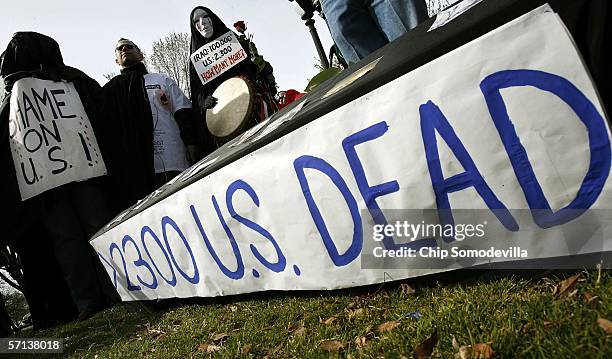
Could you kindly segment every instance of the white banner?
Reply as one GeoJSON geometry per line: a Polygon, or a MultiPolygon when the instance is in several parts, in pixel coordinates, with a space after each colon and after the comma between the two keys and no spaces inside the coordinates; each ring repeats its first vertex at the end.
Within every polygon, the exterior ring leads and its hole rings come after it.
{"type": "Polygon", "coordinates": [[[494,228],[507,248],[483,252],[484,257],[472,259],[470,265],[511,260],[552,257],[612,250],[601,224],[581,233],[579,246],[570,246],[558,236],[566,234],[587,209],[611,209],[610,173],[610,134],[595,90],[572,41],[559,17],[546,5],[491,32],[331,112],[186,187],[91,240],[123,300],[200,296],[217,296],[267,290],[311,290],[343,288],[417,276],[457,268],[452,266],[443,268],[414,266],[408,257],[404,269],[364,269],[362,258],[382,251],[366,253],[373,243],[383,243],[388,250],[396,246],[419,247],[431,250],[463,240],[419,240],[402,244],[383,228],[388,218],[381,214],[390,209],[439,209],[441,222],[447,222],[449,209],[480,209],[491,214],[491,219],[470,229],[476,236],[494,228]],[[527,218],[514,217],[510,210],[536,210],[527,218]],[[363,229],[374,224],[372,235],[363,229]]]}
{"type": "Polygon", "coordinates": [[[191,61],[203,84],[206,84],[228,70],[248,57],[247,53],[242,47],[237,37],[231,30],[213,41],[206,44],[194,52],[191,56],[191,61]]]}
{"type": "Polygon", "coordinates": [[[80,181],[106,174],[106,168],[102,158],[96,138],[79,96],[72,83],[51,81],[32,78],[22,78],[13,85],[10,102],[9,126],[11,151],[15,167],[22,200],[28,199],[48,190],[73,181],[80,181]]]}

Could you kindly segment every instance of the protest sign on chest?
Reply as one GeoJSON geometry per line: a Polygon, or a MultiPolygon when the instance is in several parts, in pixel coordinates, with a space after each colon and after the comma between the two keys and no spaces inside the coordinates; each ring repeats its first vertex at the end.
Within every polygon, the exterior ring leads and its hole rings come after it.
{"type": "Polygon", "coordinates": [[[78,93],[72,83],[51,81],[32,78],[19,79],[13,86],[10,102],[9,127],[10,146],[22,200],[33,197],[48,190],[73,181],[80,181],[106,174],[106,170],[95,135],[78,93]]]}
{"type": "Polygon", "coordinates": [[[195,68],[202,83],[206,84],[242,61],[248,57],[246,52],[241,46],[237,37],[232,31],[228,31],[227,33],[197,49],[191,56],[191,61],[195,68]]]}

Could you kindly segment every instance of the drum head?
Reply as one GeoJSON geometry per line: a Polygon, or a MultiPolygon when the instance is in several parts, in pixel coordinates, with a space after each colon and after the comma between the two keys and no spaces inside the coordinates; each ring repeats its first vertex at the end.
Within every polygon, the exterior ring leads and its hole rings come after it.
{"type": "Polygon", "coordinates": [[[214,91],[213,96],[219,100],[214,108],[206,111],[206,123],[209,130],[212,135],[218,138],[225,138],[233,136],[239,133],[248,122],[251,116],[254,100],[253,92],[249,83],[240,77],[234,77],[225,81],[214,91]]]}

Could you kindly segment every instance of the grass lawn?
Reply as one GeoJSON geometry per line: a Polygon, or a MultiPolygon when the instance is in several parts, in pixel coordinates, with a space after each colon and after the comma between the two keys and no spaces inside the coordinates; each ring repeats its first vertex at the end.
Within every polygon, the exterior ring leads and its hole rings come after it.
{"type": "Polygon", "coordinates": [[[425,341],[417,351],[423,355],[433,348],[433,358],[469,358],[473,357],[516,358],[612,358],[612,330],[602,318],[612,320],[612,277],[609,272],[588,271],[562,274],[535,279],[496,273],[465,270],[443,276],[330,292],[272,292],[213,299],[204,299],[154,312],[134,303],[118,305],[80,323],[71,323],[51,330],[19,333],[19,337],[65,338],[65,350],[62,356],[78,358],[133,358],[268,357],[272,358],[299,357],[341,357],[390,358],[413,357],[415,348],[425,341]]]}

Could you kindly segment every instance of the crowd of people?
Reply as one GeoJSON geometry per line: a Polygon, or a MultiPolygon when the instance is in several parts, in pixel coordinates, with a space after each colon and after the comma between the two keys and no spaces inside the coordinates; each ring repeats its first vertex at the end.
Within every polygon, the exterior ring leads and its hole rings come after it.
{"type": "MultiPolygon", "coordinates": [[[[1,153],[3,164],[1,195],[9,210],[0,222],[8,232],[2,245],[9,245],[20,255],[24,279],[24,290],[35,328],[45,328],[66,321],[87,319],[119,298],[88,241],[98,230],[120,211],[130,206],[226,142],[228,138],[219,139],[205,127],[207,114],[219,104],[214,91],[229,79],[239,77],[251,84],[257,99],[254,117],[259,122],[279,108],[274,100],[276,85],[271,65],[259,55],[255,46],[237,26],[239,42],[248,56],[239,63],[210,81],[203,81],[192,60],[190,64],[190,98],[184,94],[173,79],[164,74],[150,72],[143,63],[143,53],[136,43],[126,38],[119,39],[114,49],[116,62],[121,68],[121,73],[102,86],[81,71],[64,64],[59,44],[48,36],[33,32],[16,32],[2,54],[0,73],[7,91],[0,108],[1,134],[1,153]],[[35,99],[48,106],[52,96],[58,111],[70,101],[81,105],[91,126],[90,136],[95,138],[106,170],[102,175],[87,174],[92,163],[69,169],[79,180],[50,184],[31,197],[24,195],[19,177],[27,175],[23,162],[19,167],[15,137],[27,136],[27,131],[17,131],[19,120],[11,116],[19,112],[25,130],[28,114],[37,114],[32,102],[11,101],[14,85],[24,79],[33,79],[35,83],[69,83],[77,92],[60,92],[67,100],[57,100],[57,92],[35,99]]],[[[406,32],[427,16],[424,0],[399,1],[323,0],[321,4],[334,40],[343,57],[353,63],[406,32]]],[[[231,31],[211,9],[198,6],[190,13],[191,54],[231,31]]],[[[34,173],[33,182],[48,177],[47,173],[34,173]]],[[[58,158],[49,151],[49,160],[57,162],[58,158]]],[[[28,145],[23,137],[20,145],[28,145]]],[[[69,148],[63,152],[77,151],[69,148]]]]}

